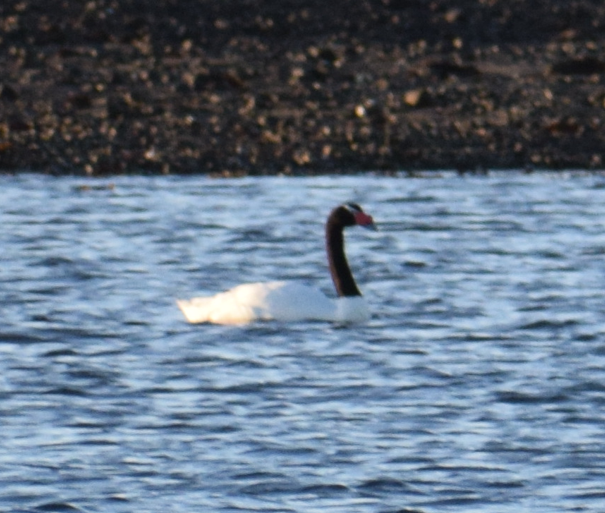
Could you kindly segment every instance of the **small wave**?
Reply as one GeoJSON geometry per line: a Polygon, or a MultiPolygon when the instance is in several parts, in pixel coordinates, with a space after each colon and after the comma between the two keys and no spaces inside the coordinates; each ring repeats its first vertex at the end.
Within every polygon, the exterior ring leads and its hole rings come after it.
{"type": "Polygon", "coordinates": [[[60,387],[55,387],[47,390],[42,393],[48,395],[58,395],[76,397],[86,397],[90,394],[86,390],[79,388],[70,387],[66,386],[58,386],[60,387]]]}
{"type": "Polygon", "coordinates": [[[387,510],[383,513],[425,513],[424,510],[417,509],[404,507],[399,509],[393,510],[387,510]]]}
{"type": "Polygon", "coordinates": [[[524,324],[520,326],[519,329],[524,330],[545,330],[558,329],[578,325],[580,321],[573,319],[557,320],[543,319],[524,324]]]}
{"type": "Polygon", "coordinates": [[[39,343],[47,341],[46,337],[40,335],[33,331],[28,332],[27,334],[15,332],[0,332],[0,343],[25,344],[32,344],[39,343]]]}
{"type": "Polygon", "coordinates": [[[561,403],[569,400],[569,398],[566,394],[559,392],[555,393],[533,394],[511,391],[496,392],[497,400],[504,403],[515,404],[536,404],[561,403]]]}
{"type": "Polygon", "coordinates": [[[311,485],[301,488],[304,493],[308,493],[323,497],[336,495],[344,493],[350,492],[350,488],[342,484],[317,484],[311,485]]]}
{"type": "Polygon", "coordinates": [[[419,493],[403,481],[391,478],[377,478],[368,480],[360,484],[357,489],[365,493],[389,493],[405,491],[407,493],[413,492],[414,493],[419,493]]]}
{"type": "Polygon", "coordinates": [[[39,505],[35,507],[35,511],[52,512],[65,512],[82,511],[81,509],[72,504],[68,502],[51,502],[39,505]]]}
{"type": "Polygon", "coordinates": [[[300,491],[299,485],[291,480],[284,478],[270,482],[259,482],[244,486],[239,489],[240,493],[247,495],[257,496],[278,495],[282,494],[295,493],[300,491]]]}

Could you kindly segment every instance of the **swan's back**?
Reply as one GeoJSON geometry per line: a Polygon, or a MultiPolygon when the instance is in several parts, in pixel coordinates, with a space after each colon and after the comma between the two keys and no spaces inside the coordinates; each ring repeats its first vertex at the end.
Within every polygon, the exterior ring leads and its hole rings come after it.
{"type": "Polygon", "coordinates": [[[251,322],[255,320],[275,320],[289,322],[305,320],[322,320],[333,321],[338,320],[339,309],[336,302],[331,300],[320,291],[299,282],[275,282],[243,284],[214,296],[194,298],[190,300],[179,300],[177,304],[189,322],[194,323],[240,324],[251,322]]]}

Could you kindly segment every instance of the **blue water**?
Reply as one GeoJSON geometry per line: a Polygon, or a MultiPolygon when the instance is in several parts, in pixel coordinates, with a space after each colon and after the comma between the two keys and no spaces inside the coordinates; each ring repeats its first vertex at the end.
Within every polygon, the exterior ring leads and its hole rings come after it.
{"type": "Polygon", "coordinates": [[[598,175],[501,174],[484,177],[439,176],[425,179],[354,177],[213,179],[164,177],[122,177],[105,181],[25,175],[0,177],[0,309],[0,511],[225,512],[375,513],[605,511],[605,212],[605,177],[598,175]],[[336,203],[351,200],[361,203],[382,228],[377,233],[351,228],[347,233],[348,258],[375,315],[367,325],[344,327],[324,323],[266,324],[232,327],[185,324],[173,300],[215,292],[248,280],[300,279],[332,293],[323,250],[323,219],[336,203]]]}

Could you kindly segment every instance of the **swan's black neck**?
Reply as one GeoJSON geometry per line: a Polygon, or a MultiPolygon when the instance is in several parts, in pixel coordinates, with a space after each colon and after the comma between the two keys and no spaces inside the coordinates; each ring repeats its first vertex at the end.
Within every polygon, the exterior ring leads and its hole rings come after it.
{"type": "Polygon", "coordinates": [[[338,207],[329,216],[326,226],[326,243],[328,260],[331,274],[338,296],[342,297],[357,296],[361,296],[348,264],[344,250],[344,238],[343,231],[346,226],[350,226],[355,224],[355,220],[351,213],[342,207],[338,207]]]}

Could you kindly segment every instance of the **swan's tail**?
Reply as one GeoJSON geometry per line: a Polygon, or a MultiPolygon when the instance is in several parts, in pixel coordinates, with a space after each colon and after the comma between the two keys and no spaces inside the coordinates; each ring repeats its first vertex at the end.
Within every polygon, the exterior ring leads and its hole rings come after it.
{"type": "Polygon", "coordinates": [[[212,299],[209,297],[201,297],[188,300],[176,300],[178,306],[188,322],[193,323],[198,323],[209,322],[209,305],[212,299]]]}

